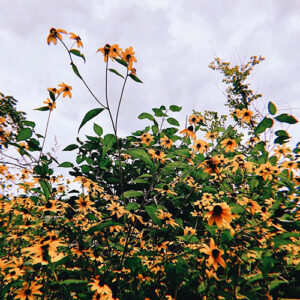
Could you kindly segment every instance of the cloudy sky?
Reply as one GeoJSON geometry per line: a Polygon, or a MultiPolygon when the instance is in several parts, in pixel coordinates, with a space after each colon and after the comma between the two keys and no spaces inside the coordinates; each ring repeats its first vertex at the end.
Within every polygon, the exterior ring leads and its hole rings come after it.
{"type": "MultiPolygon", "coordinates": [[[[59,100],[50,123],[50,132],[46,145],[48,149],[55,144],[55,139],[60,150],[75,140],[77,129],[85,113],[97,105],[81,82],[71,70],[66,52],[61,45],[47,45],[46,40],[50,27],[61,28],[80,35],[84,45],[83,52],[87,60],[86,65],[79,59],[75,62],[93,91],[100,99],[104,99],[104,84],[105,66],[102,55],[96,53],[97,49],[107,43],[118,43],[122,48],[133,47],[138,61],[136,65],[137,74],[145,83],[139,84],[130,80],[126,87],[120,120],[120,136],[144,127],[147,123],[136,119],[142,111],[151,111],[152,107],[174,104],[184,107],[180,117],[183,127],[185,118],[194,109],[198,111],[213,110],[226,113],[224,92],[225,88],[220,75],[208,68],[208,64],[217,56],[234,64],[243,64],[253,55],[263,55],[267,59],[257,67],[250,78],[253,90],[263,94],[262,107],[271,99],[283,112],[292,113],[299,119],[300,113],[299,88],[300,46],[300,1],[294,0],[221,0],[172,0],[105,0],[0,0],[0,16],[1,20],[0,35],[1,44],[0,67],[0,91],[7,95],[12,95],[19,100],[19,108],[27,113],[30,119],[39,122],[38,129],[42,134],[47,113],[34,111],[48,97],[47,88],[65,82],[73,87],[73,97],[59,100]]],[[[111,74],[109,78],[111,107],[116,107],[123,79],[111,74]]],[[[107,133],[111,130],[107,113],[102,113],[96,121],[107,133]]],[[[92,122],[81,131],[81,136],[91,132],[92,122]]],[[[298,124],[289,129],[294,133],[300,129],[298,124]]],[[[123,72],[122,67],[115,63],[113,67],[123,72]]]]}

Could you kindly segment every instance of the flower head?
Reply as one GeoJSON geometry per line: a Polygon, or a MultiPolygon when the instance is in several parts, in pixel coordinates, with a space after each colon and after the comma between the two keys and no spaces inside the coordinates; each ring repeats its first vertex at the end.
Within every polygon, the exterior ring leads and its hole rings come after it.
{"type": "Polygon", "coordinates": [[[72,94],[71,93],[72,87],[68,85],[63,82],[58,85],[58,86],[62,87],[58,90],[60,93],[63,93],[63,97],[69,96],[67,97],[72,98],[72,94]]]}
{"type": "Polygon", "coordinates": [[[49,46],[52,41],[55,46],[57,42],[57,38],[61,40],[62,40],[62,37],[60,33],[68,34],[67,33],[65,30],[61,29],[59,29],[51,28],[50,31],[49,36],[48,34],[47,41],[47,42],[49,46]]]}
{"type": "Polygon", "coordinates": [[[222,257],[223,253],[224,255],[224,250],[220,249],[217,248],[213,239],[211,237],[209,248],[208,246],[204,244],[203,247],[205,247],[201,249],[201,253],[202,252],[208,255],[209,255],[207,262],[208,266],[212,265],[215,270],[219,269],[218,268],[218,265],[220,265],[225,268],[226,266],[226,264],[222,257]]]}
{"type": "Polygon", "coordinates": [[[80,36],[77,35],[72,32],[68,33],[70,34],[70,38],[75,40],[77,44],[78,49],[79,47],[83,47],[83,44],[81,40],[80,36]]]}
{"type": "Polygon", "coordinates": [[[215,222],[218,228],[220,228],[224,225],[226,225],[230,223],[232,219],[231,211],[229,206],[225,203],[224,202],[222,203],[218,203],[213,206],[210,207],[210,211],[207,214],[208,219],[208,223],[210,226],[215,222]]]}
{"type": "Polygon", "coordinates": [[[126,47],[125,51],[122,51],[122,55],[121,55],[123,60],[128,63],[129,66],[132,66],[134,62],[137,62],[137,60],[134,55],[135,53],[134,51],[133,53],[133,48],[131,47],[127,48],[126,47]]]}

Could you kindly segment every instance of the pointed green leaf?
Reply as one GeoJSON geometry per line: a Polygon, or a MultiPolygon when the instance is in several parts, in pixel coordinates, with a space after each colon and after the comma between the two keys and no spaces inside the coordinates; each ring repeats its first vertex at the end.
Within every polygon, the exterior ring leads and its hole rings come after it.
{"type": "Polygon", "coordinates": [[[169,124],[176,126],[180,126],[179,122],[175,119],[173,118],[168,118],[167,121],[169,124]]]}
{"type": "Polygon", "coordinates": [[[176,112],[177,112],[181,111],[182,107],[181,107],[174,105],[172,105],[169,107],[171,111],[176,112]]]}
{"type": "Polygon", "coordinates": [[[64,147],[63,151],[71,151],[76,149],[79,147],[75,144],[72,144],[68,145],[65,149],[64,147]]]}
{"type": "Polygon", "coordinates": [[[51,109],[47,106],[44,106],[36,109],[33,110],[43,111],[47,111],[51,109]]]}
{"type": "Polygon", "coordinates": [[[80,130],[88,121],[89,121],[100,113],[105,109],[101,108],[96,108],[94,109],[93,109],[87,112],[83,119],[83,120],[78,130],[78,134],[80,130]]]}
{"type": "Polygon", "coordinates": [[[82,79],[82,78],[78,70],[77,66],[73,63],[71,63],[72,68],[75,74],[81,79],[82,79]]]}
{"type": "Polygon", "coordinates": [[[138,82],[143,83],[138,77],[132,74],[127,75],[132,78],[134,81],[138,82]]]}
{"type": "Polygon", "coordinates": [[[95,123],[94,124],[94,128],[93,128],[95,133],[99,136],[101,136],[103,134],[103,130],[101,126],[100,126],[95,123]]]}
{"type": "Polygon", "coordinates": [[[126,67],[129,65],[124,61],[124,60],[116,58],[114,58],[115,60],[116,61],[120,64],[126,67]]]}
{"type": "Polygon", "coordinates": [[[75,49],[71,49],[70,52],[71,53],[76,56],[80,57],[84,60],[84,64],[86,61],[84,56],[79,50],[75,49]]]}
{"type": "Polygon", "coordinates": [[[49,94],[49,95],[52,101],[55,101],[55,94],[53,92],[49,91],[48,90],[49,94]]]}
{"type": "Polygon", "coordinates": [[[58,166],[61,167],[65,167],[63,168],[73,167],[73,164],[70,162],[66,162],[68,161],[64,162],[58,166]]]}
{"type": "Polygon", "coordinates": [[[255,129],[255,134],[257,135],[263,132],[268,128],[271,128],[273,126],[274,122],[272,119],[265,117],[257,126],[255,129]]]}
{"type": "Polygon", "coordinates": [[[105,135],[103,142],[103,150],[102,157],[103,159],[105,155],[109,149],[109,147],[110,149],[115,142],[116,142],[116,138],[114,134],[109,134],[105,135]]]}
{"type": "Polygon", "coordinates": [[[148,165],[152,167],[154,167],[154,165],[151,159],[147,153],[142,149],[134,149],[126,151],[133,159],[139,159],[143,161],[148,165]]]}
{"type": "Polygon", "coordinates": [[[138,197],[143,196],[143,192],[139,191],[132,190],[128,191],[127,191],[123,193],[123,197],[126,198],[134,198],[138,197]]]}
{"type": "Polygon", "coordinates": [[[280,122],[291,124],[294,124],[298,122],[298,121],[294,116],[287,114],[282,114],[274,118],[280,122]]]}
{"type": "Polygon", "coordinates": [[[109,71],[123,78],[125,77],[119,73],[119,72],[114,69],[110,68],[109,71]]]}
{"type": "Polygon", "coordinates": [[[148,119],[152,121],[154,121],[154,118],[151,114],[145,112],[141,113],[138,117],[140,119],[148,119]]]}
{"type": "Polygon", "coordinates": [[[22,141],[28,139],[32,136],[32,130],[29,128],[22,128],[19,132],[16,138],[18,142],[19,141],[22,141]]]}
{"type": "Polygon", "coordinates": [[[277,111],[277,109],[274,103],[270,101],[268,104],[268,110],[270,114],[275,115],[277,111]]]}

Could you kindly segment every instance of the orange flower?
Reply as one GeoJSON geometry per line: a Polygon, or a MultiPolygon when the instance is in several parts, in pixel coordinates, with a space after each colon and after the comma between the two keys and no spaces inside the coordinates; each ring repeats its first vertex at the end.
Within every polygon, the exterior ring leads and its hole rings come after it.
{"type": "Polygon", "coordinates": [[[165,136],[159,140],[161,141],[161,147],[162,145],[165,149],[166,148],[170,149],[171,145],[172,147],[173,141],[166,136],[165,136]]]}
{"type": "Polygon", "coordinates": [[[132,66],[133,64],[133,62],[137,62],[137,60],[134,55],[135,53],[134,51],[133,53],[133,48],[131,47],[127,48],[124,50],[126,51],[122,51],[122,59],[127,62],[129,66],[132,66]]]}
{"type": "Polygon", "coordinates": [[[205,138],[213,141],[218,137],[218,132],[216,131],[214,132],[208,131],[206,135],[205,134],[205,138]]]}
{"type": "Polygon", "coordinates": [[[162,163],[164,163],[166,160],[166,154],[163,152],[159,150],[157,150],[149,149],[148,152],[151,156],[152,154],[152,158],[156,160],[158,160],[162,163]]]}
{"type": "Polygon", "coordinates": [[[240,114],[241,122],[245,122],[249,124],[251,120],[251,118],[253,114],[253,112],[249,110],[248,110],[245,108],[243,108],[240,112],[240,114]]]}
{"type": "Polygon", "coordinates": [[[50,34],[48,35],[47,40],[48,45],[50,45],[51,42],[56,45],[57,41],[57,38],[61,40],[62,40],[62,37],[60,33],[68,34],[67,33],[65,30],[61,29],[59,29],[51,28],[50,30],[50,34]]]}
{"type": "Polygon", "coordinates": [[[198,165],[198,168],[203,167],[204,167],[203,171],[209,174],[215,173],[219,173],[220,171],[218,167],[218,166],[220,162],[218,158],[216,157],[209,157],[211,158],[206,158],[206,160],[198,165]]]}
{"type": "Polygon", "coordinates": [[[70,34],[70,38],[75,40],[77,44],[77,46],[78,48],[83,47],[83,44],[80,37],[72,32],[68,33],[70,34]]]}
{"type": "Polygon", "coordinates": [[[218,265],[220,265],[225,268],[226,266],[226,264],[222,257],[223,253],[224,255],[224,250],[220,249],[217,248],[213,239],[211,237],[210,241],[210,245],[208,248],[208,246],[204,244],[204,248],[201,249],[201,253],[202,252],[208,255],[209,255],[207,262],[208,266],[211,266],[211,264],[216,271],[218,269],[218,265]]]}
{"type": "Polygon", "coordinates": [[[179,132],[179,133],[184,134],[185,134],[186,137],[189,137],[190,135],[191,139],[195,140],[196,138],[196,133],[195,135],[193,126],[189,126],[189,127],[179,132]]]}
{"type": "Polygon", "coordinates": [[[15,292],[17,294],[15,297],[15,299],[28,300],[33,300],[37,298],[33,295],[43,295],[40,289],[42,286],[43,285],[39,285],[34,282],[31,282],[30,286],[27,282],[23,282],[23,287],[15,292]]]}
{"type": "Polygon", "coordinates": [[[141,137],[142,143],[147,144],[145,145],[149,146],[153,139],[153,137],[150,133],[146,132],[142,134],[141,137]]]}
{"type": "Polygon", "coordinates": [[[221,147],[224,148],[225,152],[233,152],[237,146],[237,144],[235,140],[233,139],[231,139],[227,138],[229,139],[224,139],[221,143],[221,147]]]}
{"type": "Polygon", "coordinates": [[[195,125],[200,121],[200,117],[194,114],[192,114],[189,118],[188,120],[190,125],[195,125]]]}
{"type": "Polygon", "coordinates": [[[68,85],[63,82],[58,85],[58,86],[62,87],[58,90],[61,94],[61,92],[63,93],[63,97],[69,96],[67,97],[72,98],[71,92],[72,88],[72,87],[68,85]]]}
{"type": "Polygon", "coordinates": [[[46,99],[48,100],[42,102],[47,105],[47,107],[52,111],[55,107],[56,109],[56,103],[48,98],[46,99]]]}
{"type": "Polygon", "coordinates": [[[194,141],[194,145],[192,147],[193,151],[196,152],[203,153],[207,151],[208,151],[209,145],[207,142],[201,139],[200,140],[196,140],[194,141]]]}
{"type": "Polygon", "coordinates": [[[210,211],[207,214],[208,219],[208,223],[210,226],[215,222],[218,228],[220,228],[224,225],[226,225],[230,223],[232,219],[231,211],[229,206],[224,202],[223,203],[219,203],[214,205],[215,206],[210,207],[210,211]]]}

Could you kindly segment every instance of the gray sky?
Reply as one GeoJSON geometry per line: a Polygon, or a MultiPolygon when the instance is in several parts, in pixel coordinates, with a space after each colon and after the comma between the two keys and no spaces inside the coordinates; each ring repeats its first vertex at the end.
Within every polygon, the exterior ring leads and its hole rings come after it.
{"type": "MultiPolygon", "coordinates": [[[[216,1],[192,0],[178,1],[161,0],[137,1],[111,0],[107,1],[95,0],[76,1],[72,0],[0,0],[0,15],[1,21],[0,36],[1,44],[0,67],[0,91],[7,95],[12,95],[19,100],[19,108],[28,113],[29,118],[39,123],[39,132],[43,133],[47,113],[34,111],[48,97],[47,88],[65,82],[73,87],[73,99],[66,98],[59,100],[50,123],[49,137],[46,144],[48,148],[53,146],[55,135],[60,149],[75,141],[77,130],[85,112],[98,106],[81,82],[71,70],[66,52],[60,44],[48,47],[46,40],[50,27],[61,28],[80,35],[84,45],[83,52],[87,60],[85,65],[79,58],[76,63],[87,82],[100,99],[104,99],[104,82],[105,66],[102,54],[96,54],[97,49],[107,43],[118,43],[123,49],[132,46],[138,60],[136,67],[138,76],[143,80],[144,84],[139,84],[130,80],[126,87],[120,119],[120,134],[124,135],[145,127],[146,122],[137,120],[137,116],[144,111],[150,111],[152,107],[174,104],[184,106],[180,119],[183,127],[185,118],[194,109],[198,111],[213,110],[226,113],[224,91],[225,87],[222,83],[222,76],[208,68],[208,64],[217,56],[234,64],[243,64],[253,55],[263,55],[267,60],[256,67],[251,78],[253,90],[264,94],[261,107],[271,100],[284,112],[293,113],[299,120],[300,112],[299,89],[300,45],[300,1],[284,0],[239,0],[222,0],[216,1]]],[[[122,83],[122,79],[111,74],[109,81],[111,107],[116,106],[122,83]]],[[[107,113],[102,113],[98,119],[93,120],[103,127],[106,134],[111,130],[107,113]]],[[[295,125],[289,129],[299,141],[299,125],[295,125]]],[[[82,129],[81,136],[91,132],[92,121],[82,129]]],[[[121,66],[114,62],[113,68],[123,71],[121,66]]]]}

